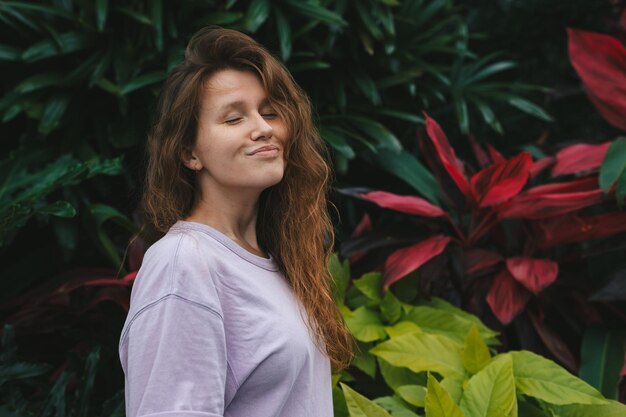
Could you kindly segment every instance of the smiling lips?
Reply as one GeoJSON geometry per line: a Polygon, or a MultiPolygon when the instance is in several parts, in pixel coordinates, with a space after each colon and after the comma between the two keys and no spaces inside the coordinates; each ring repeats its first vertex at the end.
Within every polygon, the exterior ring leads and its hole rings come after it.
{"type": "Polygon", "coordinates": [[[247,155],[252,156],[268,156],[266,157],[274,156],[278,155],[279,151],[279,150],[276,146],[272,145],[267,145],[258,148],[254,150],[250,153],[247,155]]]}

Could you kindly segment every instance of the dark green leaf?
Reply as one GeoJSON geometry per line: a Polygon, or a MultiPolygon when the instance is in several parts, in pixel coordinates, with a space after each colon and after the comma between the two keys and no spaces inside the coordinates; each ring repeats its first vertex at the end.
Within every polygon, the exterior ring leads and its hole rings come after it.
{"type": "Polygon", "coordinates": [[[153,26],[155,31],[155,44],[156,48],[159,52],[163,50],[163,21],[162,17],[163,13],[163,7],[162,0],[150,0],[149,5],[151,21],[153,22],[153,26]]]}
{"type": "Polygon", "coordinates": [[[40,213],[53,215],[59,217],[74,217],[76,214],[76,210],[71,204],[66,201],[61,201],[59,200],[42,208],[37,210],[40,213]]]}
{"type": "Polygon", "coordinates": [[[244,25],[247,30],[253,33],[257,31],[260,26],[265,22],[269,15],[270,9],[270,4],[269,0],[252,0],[249,5],[244,19],[244,25]]]}
{"type": "Polygon", "coordinates": [[[319,130],[322,137],[325,140],[338,152],[346,158],[349,159],[353,159],[355,156],[354,150],[350,147],[342,133],[337,131],[331,127],[327,127],[321,126],[319,130]]]}
{"type": "Polygon", "coordinates": [[[274,8],[274,13],[276,21],[277,34],[279,39],[281,54],[283,61],[288,61],[291,54],[292,43],[291,42],[291,28],[287,19],[279,8],[274,8]]]}
{"type": "Polygon", "coordinates": [[[26,93],[34,91],[45,87],[54,86],[62,83],[64,76],[58,73],[41,73],[30,77],[24,80],[17,85],[15,89],[21,93],[26,93]]]}
{"type": "Polygon", "coordinates": [[[540,107],[529,101],[520,97],[513,97],[508,100],[509,104],[523,111],[524,112],[546,121],[553,121],[553,118],[540,107]]]}
{"type": "Polygon", "coordinates": [[[600,391],[606,397],[612,399],[617,399],[617,388],[620,377],[619,372],[624,361],[624,337],[623,333],[617,330],[610,330],[598,327],[592,327],[587,329],[583,337],[582,343],[581,358],[580,377],[600,391]]]}
{"type": "Polygon", "coordinates": [[[599,183],[601,188],[606,192],[620,177],[626,169],[626,137],[619,137],[610,146],[607,152],[599,173],[599,183]]]}
{"type": "Polygon", "coordinates": [[[58,36],[63,45],[59,47],[54,39],[46,39],[34,44],[23,52],[21,58],[27,62],[32,62],[58,55],[70,53],[83,49],[91,45],[92,42],[88,39],[84,33],[80,32],[67,32],[58,36]]]}
{"type": "Polygon", "coordinates": [[[9,45],[0,44],[0,60],[9,61],[18,61],[22,53],[20,49],[9,45]]]}
{"type": "Polygon", "coordinates": [[[333,25],[342,26],[346,26],[347,22],[338,14],[320,6],[298,0],[284,0],[284,3],[290,7],[296,13],[306,17],[324,22],[333,25]]]}
{"type": "Polygon", "coordinates": [[[144,74],[134,79],[120,89],[122,94],[127,94],[145,86],[160,82],[164,80],[167,74],[163,71],[157,71],[144,74]]]}
{"type": "Polygon", "coordinates": [[[142,24],[153,27],[153,22],[149,17],[144,14],[134,10],[129,7],[123,6],[119,6],[114,8],[114,10],[142,24]]]}
{"type": "Polygon", "coordinates": [[[109,0],[95,0],[96,22],[99,33],[103,31],[106,23],[108,11],[108,6],[109,0]]]}
{"type": "Polygon", "coordinates": [[[207,15],[206,19],[208,23],[218,25],[226,25],[231,24],[240,20],[243,18],[244,14],[240,12],[215,12],[207,15]]]}
{"type": "Polygon", "coordinates": [[[48,134],[58,126],[63,115],[69,103],[69,96],[58,96],[53,98],[47,102],[38,126],[38,131],[43,134],[48,134]]]}
{"type": "Polygon", "coordinates": [[[293,64],[289,68],[292,73],[302,72],[304,71],[320,69],[328,69],[332,67],[328,62],[320,61],[315,61],[310,61],[293,64]]]}

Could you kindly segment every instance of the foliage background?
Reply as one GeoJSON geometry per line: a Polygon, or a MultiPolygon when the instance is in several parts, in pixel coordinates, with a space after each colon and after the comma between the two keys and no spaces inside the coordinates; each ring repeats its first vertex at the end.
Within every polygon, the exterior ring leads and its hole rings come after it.
{"type": "MultiPolygon", "coordinates": [[[[619,135],[591,106],[567,57],[565,27],[610,32],[624,4],[618,1],[506,0],[456,2],[451,0],[201,1],[138,0],[114,1],[51,0],[38,2],[0,1],[0,131],[2,155],[0,162],[0,318],[14,327],[16,348],[11,348],[11,331],[4,331],[3,363],[46,363],[50,366],[24,364],[17,374],[2,379],[2,397],[22,411],[43,410],[44,414],[111,415],[118,411],[123,379],[117,356],[117,342],[127,307],[130,282],[141,261],[142,239],[132,240],[141,222],[136,213],[143,162],[142,146],[159,86],[169,69],[179,61],[189,36],[203,25],[216,24],[247,31],[281,58],[314,101],[321,133],[333,151],[338,186],[360,186],[408,194],[418,191],[436,200],[440,192],[421,164],[415,135],[425,109],[444,126],[459,155],[470,158],[467,133],[509,155],[526,146],[546,143],[550,148],[573,141],[601,142],[619,135]]],[[[336,194],[338,250],[349,238],[363,213],[363,205],[336,194]]],[[[617,256],[590,264],[603,277],[625,266],[617,256]]],[[[580,334],[564,335],[579,356],[580,334]]],[[[549,355],[539,341],[526,347],[549,355]]]]}

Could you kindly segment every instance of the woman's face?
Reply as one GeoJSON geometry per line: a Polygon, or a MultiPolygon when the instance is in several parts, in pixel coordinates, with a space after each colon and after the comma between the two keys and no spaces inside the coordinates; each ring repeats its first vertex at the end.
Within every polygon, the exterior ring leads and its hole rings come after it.
{"type": "Polygon", "coordinates": [[[184,163],[190,168],[199,171],[202,189],[241,188],[263,190],[281,181],[285,169],[284,150],[287,140],[287,127],[268,102],[267,95],[257,76],[250,72],[231,69],[225,69],[214,73],[205,83],[200,107],[196,143],[191,153],[193,157],[184,163]]]}

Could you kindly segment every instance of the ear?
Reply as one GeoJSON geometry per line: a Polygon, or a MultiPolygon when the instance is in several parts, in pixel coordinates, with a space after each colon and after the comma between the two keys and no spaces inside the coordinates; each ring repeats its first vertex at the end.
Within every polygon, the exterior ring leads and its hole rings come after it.
{"type": "Polygon", "coordinates": [[[192,150],[188,148],[184,148],[182,152],[181,159],[184,165],[188,168],[194,171],[198,171],[203,167],[199,159],[197,158],[192,150]]]}

